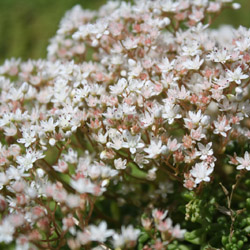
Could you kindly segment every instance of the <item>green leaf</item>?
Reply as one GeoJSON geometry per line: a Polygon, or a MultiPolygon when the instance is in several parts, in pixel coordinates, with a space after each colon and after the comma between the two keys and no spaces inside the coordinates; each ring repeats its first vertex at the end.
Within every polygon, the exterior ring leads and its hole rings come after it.
{"type": "Polygon", "coordinates": [[[147,241],[149,239],[149,235],[145,232],[143,232],[140,236],[138,240],[140,242],[138,243],[143,243],[147,241]]]}
{"type": "Polygon", "coordinates": [[[191,250],[191,248],[187,246],[183,245],[179,245],[178,248],[180,250],[191,250]]]}
{"type": "Polygon", "coordinates": [[[193,232],[186,232],[184,236],[185,240],[196,245],[201,245],[202,243],[202,234],[204,233],[202,229],[197,229],[195,230],[191,231],[193,232]]]}
{"type": "Polygon", "coordinates": [[[112,214],[112,218],[113,218],[118,221],[120,218],[120,211],[116,202],[112,202],[111,205],[110,209],[112,214]]]}
{"type": "Polygon", "coordinates": [[[209,244],[206,244],[202,246],[201,249],[202,250],[214,250],[218,249],[213,247],[209,244]]]}
{"type": "Polygon", "coordinates": [[[250,232],[250,226],[248,226],[244,228],[244,230],[248,235],[250,232]]]}
{"type": "Polygon", "coordinates": [[[195,193],[192,191],[186,191],[182,193],[182,197],[187,201],[191,201],[191,200],[195,199],[195,193]]]}
{"type": "Polygon", "coordinates": [[[130,163],[129,161],[128,166],[131,167],[131,175],[136,177],[139,178],[145,179],[147,177],[147,173],[146,173],[138,168],[139,167],[135,166],[137,165],[131,162],[130,163]]]}

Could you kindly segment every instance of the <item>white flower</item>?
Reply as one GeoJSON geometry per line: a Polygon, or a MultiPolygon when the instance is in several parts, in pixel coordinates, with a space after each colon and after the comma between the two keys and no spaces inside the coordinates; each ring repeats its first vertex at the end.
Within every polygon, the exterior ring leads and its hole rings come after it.
{"type": "Polygon", "coordinates": [[[166,218],[168,219],[163,220],[165,221],[161,220],[157,223],[156,224],[156,228],[161,232],[171,232],[173,222],[172,222],[171,218],[166,218]]]}
{"type": "Polygon", "coordinates": [[[2,222],[2,224],[0,226],[0,242],[9,243],[13,240],[13,235],[15,231],[15,227],[6,219],[5,218],[2,222]]]}
{"type": "Polygon", "coordinates": [[[102,134],[102,130],[100,130],[102,129],[98,130],[98,135],[95,136],[95,139],[99,142],[103,144],[105,144],[107,141],[108,132],[107,132],[104,134],[102,134]]]}
{"type": "Polygon", "coordinates": [[[134,92],[141,93],[141,89],[142,89],[145,83],[145,79],[144,81],[132,78],[133,79],[129,79],[129,83],[128,88],[131,92],[134,92]]]}
{"type": "Polygon", "coordinates": [[[237,48],[235,48],[236,52],[237,50],[241,51],[245,51],[249,49],[250,45],[250,38],[248,37],[244,37],[244,38],[238,41],[236,41],[237,48]]]}
{"type": "Polygon", "coordinates": [[[227,80],[231,82],[236,82],[237,84],[241,84],[241,80],[243,80],[249,78],[249,76],[248,75],[243,73],[241,67],[237,67],[234,71],[228,70],[226,76],[227,76],[227,80]]]}
{"type": "Polygon", "coordinates": [[[68,152],[67,154],[62,154],[63,159],[67,162],[73,164],[78,162],[78,155],[77,151],[74,151],[71,147],[70,149],[69,147],[68,152]]]}
{"type": "Polygon", "coordinates": [[[237,166],[237,168],[238,170],[245,169],[249,171],[250,171],[250,157],[248,152],[246,151],[244,154],[244,158],[240,157],[236,157],[236,160],[241,164],[237,166]]]}
{"type": "Polygon", "coordinates": [[[177,139],[173,139],[172,141],[169,137],[167,144],[168,151],[169,150],[173,152],[179,149],[181,145],[181,144],[178,143],[177,139]]]}
{"type": "Polygon", "coordinates": [[[182,115],[180,113],[180,107],[177,105],[176,105],[166,102],[166,103],[163,108],[162,113],[162,117],[165,119],[167,119],[168,123],[171,124],[173,123],[175,119],[178,119],[182,117],[182,115]]]}
{"type": "Polygon", "coordinates": [[[200,127],[199,127],[196,129],[192,129],[190,133],[192,139],[197,140],[195,141],[199,141],[203,138],[206,138],[206,136],[203,132],[201,125],[200,127]]]}
{"type": "Polygon", "coordinates": [[[126,79],[125,78],[121,78],[116,85],[112,86],[110,86],[110,93],[114,95],[118,95],[122,94],[125,88],[127,87],[128,83],[126,79]]]}
{"type": "Polygon", "coordinates": [[[88,166],[87,172],[90,178],[92,179],[96,179],[100,177],[104,179],[112,177],[116,175],[117,173],[117,171],[113,169],[109,168],[111,167],[106,166],[101,162],[102,163],[96,162],[94,163],[96,164],[92,164],[88,166]]]}
{"type": "Polygon", "coordinates": [[[158,66],[164,74],[165,73],[166,73],[172,70],[174,66],[175,62],[175,60],[172,60],[171,63],[167,57],[165,57],[162,62],[162,64],[161,62],[158,66]]]}
{"type": "Polygon", "coordinates": [[[26,148],[30,146],[32,143],[36,141],[35,135],[36,137],[36,132],[34,130],[28,129],[26,131],[25,129],[22,133],[22,136],[23,138],[17,140],[17,142],[24,144],[24,145],[26,148]]]}
{"type": "Polygon", "coordinates": [[[125,169],[126,168],[127,160],[126,159],[122,160],[122,158],[119,158],[114,160],[114,164],[116,169],[125,169]]]}
{"type": "Polygon", "coordinates": [[[137,48],[139,42],[139,38],[132,38],[128,37],[123,41],[122,42],[123,46],[128,50],[130,50],[136,48],[137,48]]]}
{"type": "Polygon", "coordinates": [[[102,115],[106,117],[106,119],[119,120],[123,117],[123,113],[122,106],[119,105],[117,108],[115,107],[110,108],[110,107],[107,108],[106,113],[102,113],[104,114],[102,115]]]}
{"type": "Polygon", "coordinates": [[[139,149],[144,147],[146,145],[142,142],[141,141],[141,134],[140,134],[133,136],[132,137],[131,133],[127,130],[123,132],[123,136],[126,141],[122,143],[122,147],[126,148],[130,148],[129,149],[131,153],[131,154],[135,154],[136,153],[136,149],[139,149]]]}
{"type": "Polygon", "coordinates": [[[23,177],[25,177],[29,176],[29,173],[23,173],[23,170],[20,170],[15,167],[11,165],[6,171],[6,174],[10,180],[12,179],[19,180],[23,177]]]}
{"type": "Polygon", "coordinates": [[[197,112],[190,111],[188,112],[189,118],[184,118],[185,126],[185,127],[190,128],[195,127],[199,125],[203,126],[208,124],[209,120],[209,116],[205,115],[204,116],[201,112],[201,110],[200,110],[197,112]]]}
{"type": "Polygon", "coordinates": [[[121,133],[115,129],[110,129],[108,132],[108,134],[112,142],[107,142],[107,147],[109,148],[113,148],[117,150],[121,149],[123,144],[123,137],[121,133]]]}
{"type": "Polygon", "coordinates": [[[46,157],[41,153],[43,152],[37,151],[27,150],[26,153],[26,155],[22,156],[17,156],[16,162],[17,161],[18,165],[19,163],[18,169],[22,171],[22,172],[27,171],[31,168],[33,167],[33,163],[39,159],[46,157]]]}
{"type": "Polygon", "coordinates": [[[141,122],[140,126],[144,128],[146,128],[150,126],[154,123],[154,114],[153,112],[149,112],[145,111],[145,112],[140,118],[140,122],[141,122]]]}
{"type": "Polygon", "coordinates": [[[84,178],[80,178],[77,180],[71,180],[71,186],[78,192],[82,194],[85,193],[89,193],[93,194],[94,193],[95,185],[88,179],[84,178]]]}
{"type": "Polygon", "coordinates": [[[237,10],[241,8],[241,4],[237,3],[233,3],[232,5],[233,9],[237,10]]]}
{"type": "Polygon", "coordinates": [[[84,88],[74,89],[73,89],[71,93],[73,97],[73,102],[75,103],[79,103],[80,101],[88,96],[90,89],[90,87],[89,86],[84,84],[83,87],[84,88]]]}
{"type": "Polygon", "coordinates": [[[176,87],[177,97],[177,98],[181,100],[184,100],[188,98],[190,94],[190,91],[187,91],[185,87],[184,86],[183,84],[181,87],[181,88],[180,90],[178,86],[176,87]]]}
{"type": "Polygon", "coordinates": [[[130,225],[127,227],[122,226],[121,231],[123,237],[126,243],[127,242],[132,241],[136,241],[140,233],[140,230],[138,229],[134,229],[132,225],[130,225]]]}
{"type": "Polygon", "coordinates": [[[213,131],[215,135],[216,134],[220,134],[224,137],[225,137],[228,135],[225,133],[231,129],[231,126],[229,125],[227,120],[226,117],[223,117],[219,122],[215,121],[214,122],[215,130],[213,131]]]}
{"type": "Polygon", "coordinates": [[[48,121],[41,121],[41,126],[45,132],[53,132],[55,131],[55,127],[59,124],[56,122],[54,122],[53,117],[50,117],[48,121]]]}
{"type": "Polygon", "coordinates": [[[177,7],[179,6],[179,3],[171,0],[166,0],[168,1],[160,1],[160,9],[161,7],[162,11],[167,12],[175,12],[177,7]]]}
{"type": "Polygon", "coordinates": [[[0,120],[0,127],[2,127],[10,124],[13,119],[13,114],[11,113],[4,113],[1,119],[0,120]]]}
{"type": "Polygon", "coordinates": [[[69,194],[67,197],[66,201],[65,201],[67,205],[71,208],[75,208],[79,206],[80,206],[80,199],[78,195],[69,194]]]}
{"type": "Polygon", "coordinates": [[[212,142],[209,143],[204,146],[203,144],[199,143],[198,142],[198,147],[200,151],[197,152],[197,155],[200,156],[200,159],[203,160],[207,159],[207,157],[213,155],[213,149],[211,149],[212,145],[212,142]]]}
{"type": "Polygon", "coordinates": [[[160,28],[163,28],[170,24],[171,20],[170,22],[170,19],[167,17],[164,18],[160,20],[161,19],[157,19],[156,25],[160,28]]]}
{"type": "Polygon", "coordinates": [[[179,239],[183,239],[184,237],[184,233],[185,235],[186,231],[185,229],[181,229],[179,224],[177,224],[172,228],[171,232],[173,237],[179,239]]]}
{"type": "Polygon", "coordinates": [[[116,176],[118,173],[118,171],[110,168],[111,167],[105,166],[101,166],[101,177],[104,179],[110,179],[112,177],[116,176]]]}
{"type": "Polygon", "coordinates": [[[156,171],[159,170],[155,167],[154,167],[150,169],[149,168],[147,175],[147,179],[152,181],[153,180],[157,179],[156,178],[156,171]]]}
{"type": "Polygon", "coordinates": [[[4,185],[8,183],[9,180],[6,174],[2,172],[0,172],[0,191],[2,189],[4,185]]]}
{"type": "Polygon", "coordinates": [[[128,246],[135,245],[138,237],[139,237],[140,233],[140,230],[138,229],[134,229],[132,225],[130,225],[127,227],[122,226],[121,230],[121,234],[120,234],[115,233],[113,236],[113,244],[115,248],[120,248],[128,244],[128,246]]]}
{"type": "Polygon", "coordinates": [[[209,167],[208,166],[206,163],[202,162],[198,163],[196,163],[194,167],[190,170],[190,174],[195,178],[195,183],[198,184],[203,181],[208,182],[210,181],[210,179],[209,175],[213,172],[213,168],[209,167]]]}
{"type": "Polygon", "coordinates": [[[116,248],[114,249],[118,249],[122,247],[125,243],[123,236],[119,234],[115,233],[112,237],[113,237],[113,246],[116,248]]]}
{"type": "Polygon", "coordinates": [[[17,131],[17,127],[12,123],[11,122],[10,126],[7,126],[3,127],[4,131],[4,134],[7,136],[12,136],[16,135],[17,131]]]}
{"type": "Polygon", "coordinates": [[[183,63],[183,68],[185,68],[189,70],[198,70],[200,68],[204,61],[204,59],[201,59],[201,61],[199,55],[197,55],[194,60],[189,59],[184,62],[183,63]]]}
{"type": "Polygon", "coordinates": [[[148,155],[145,157],[150,158],[154,159],[159,155],[166,151],[167,147],[164,145],[162,145],[162,140],[152,139],[150,142],[150,143],[149,147],[144,149],[144,150],[148,155]]]}
{"type": "Polygon", "coordinates": [[[53,166],[52,167],[57,171],[63,173],[67,171],[68,169],[68,164],[63,160],[59,159],[58,162],[58,164],[53,166]]]}
{"type": "Polygon", "coordinates": [[[136,107],[134,106],[132,106],[126,103],[123,103],[121,107],[122,107],[122,111],[124,114],[125,115],[131,115],[136,114],[136,107]]]}
{"type": "Polygon", "coordinates": [[[143,166],[149,163],[149,160],[146,159],[144,155],[145,154],[137,153],[136,154],[134,160],[138,165],[141,169],[142,168],[145,167],[143,166]]]}
{"type": "Polygon", "coordinates": [[[153,218],[157,221],[155,222],[158,222],[165,219],[168,213],[168,210],[163,211],[158,209],[153,209],[152,214],[153,218]]]}
{"type": "Polygon", "coordinates": [[[224,64],[227,61],[232,57],[230,56],[228,51],[224,49],[218,50],[217,49],[213,51],[207,56],[207,59],[215,62],[219,62],[224,64]]]}
{"type": "Polygon", "coordinates": [[[20,235],[16,240],[16,245],[15,250],[29,250],[31,247],[29,243],[29,239],[28,236],[22,235],[20,235]]]}
{"type": "Polygon", "coordinates": [[[184,46],[182,46],[183,53],[182,54],[182,55],[187,56],[196,56],[200,54],[201,54],[201,50],[199,49],[200,45],[198,42],[191,42],[191,43],[184,46]]]}
{"type": "Polygon", "coordinates": [[[90,237],[92,241],[105,242],[107,238],[113,235],[115,230],[107,229],[107,223],[104,221],[103,221],[98,225],[100,226],[90,225],[89,227],[90,237]]]}

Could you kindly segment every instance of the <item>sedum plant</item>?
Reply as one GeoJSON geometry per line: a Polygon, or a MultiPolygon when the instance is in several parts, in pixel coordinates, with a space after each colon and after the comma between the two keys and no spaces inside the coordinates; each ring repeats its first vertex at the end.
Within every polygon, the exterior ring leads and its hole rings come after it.
{"type": "Polygon", "coordinates": [[[250,174],[250,118],[249,89],[250,41],[250,30],[241,26],[237,29],[227,26],[214,30],[209,27],[224,8],[240,8],[239,4],[226,0],[139,0],[132,3],[115,1],[109,2],[97,11],[84,10],[77,5],[65,15],[54,38],[49,42],[47,59],[22,61],[18,59],[7,60],[0,67],[0,241],[1,249],[117,249],[169,250],[222,249],[229,250],[250,249],[250,174]]]}

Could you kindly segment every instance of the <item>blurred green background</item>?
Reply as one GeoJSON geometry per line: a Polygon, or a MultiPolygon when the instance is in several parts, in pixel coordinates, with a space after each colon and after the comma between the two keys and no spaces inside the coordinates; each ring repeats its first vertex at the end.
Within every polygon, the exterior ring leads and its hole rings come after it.
{"type": "MultiPolygon", "coordinates": [[[[0,62],[2,63],[6,58],[15,57],[20,57],[24,60],[30,58],[36,59],[46,57],[46,49],[49,40],[56,32],[60,20],[66,11],[75,5],[80,4],[85,8],[92,9],[96,9],[106,2],[106,0],[0,0],[0,62]]],[[[240,25],[250,27],[250,0],[241,0],[237,1],[243,6],[240,10],[234,11],[229,9],[225,10],[221,16],[215,22],[214,27],[215,27],[223,23],[234,25],[236,28],[240,25]]]]}

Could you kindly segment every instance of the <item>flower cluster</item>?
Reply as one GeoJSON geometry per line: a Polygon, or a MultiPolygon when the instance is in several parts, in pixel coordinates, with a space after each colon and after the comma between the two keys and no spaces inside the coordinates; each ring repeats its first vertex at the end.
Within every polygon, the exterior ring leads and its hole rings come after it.
{"type": "MultiPolygon", "coordinates": [[[[168,210],[164,211],[162,211],[158,209],[153,209],[152,214],[153,220],[147,217],[141,219],[144,230],[144,235],[146,234],[147,236],[147,233],[150,229],[155,227],[156,229],[154,237],[156,240],[153,246],[152,244],[153,249],[163,249],[174,239],[182,239],[184,238],[184,234],[186,230],[181,229],[179,224],[176,224],[174,227],[171,218],[166,218],[167,214],[168,214],[168,210]],[[159,238],[157,239],[157,235],[160,231],[161,239],[159,238]]],[[[145,249],[147,249],[150,247],[146,244],[145,249]]]]}
{"type": "MultiPolygon", "coordinates": [[[[136,222],[143,212],[150,210],[153,215],[154,223],[149,219],[143,221],[143,228],[154,228],[155,240],[151,245],[155,249],[165,249],[174,239],[183,240],[185,231],[162,212],[153,208],[159,205],[166,210],[171,204],[173,216],[176,203],[171,201],[174,190],[193,190],[198,193],[214,180],[214,175],[223,173],[225,164],[233,171],[239,170],[243,176],[250,168],[249,151],[228,152],[227,148],[236,141],[243,145],[248,144],[250,137],[249,71],[250,61],[250,30],[243,27],[236,29],[226,26],[217,31],[208,27],[223,8],[230,7],[237,9],[239,5],[229,0],[177,0],[137,0],[133,5],[127,2],[111,1],[96,11],[87,11],[78,6],[67,12],[61,23],[55,37],[51,39],[46,60],[30,60],[23,62],[18,59],[6,60],[0,68],[0,191],[0,209],[2,213],[0,227],[0,242],[9,243],[14,240],[18,249],[60,248],[67,244],[72,249],[79,249],[83,246],[91,246],[97,249],[135,249],[141,232],[136,222]]],[[[144,249],[151,249],[148,242],[144,249]]]]}

